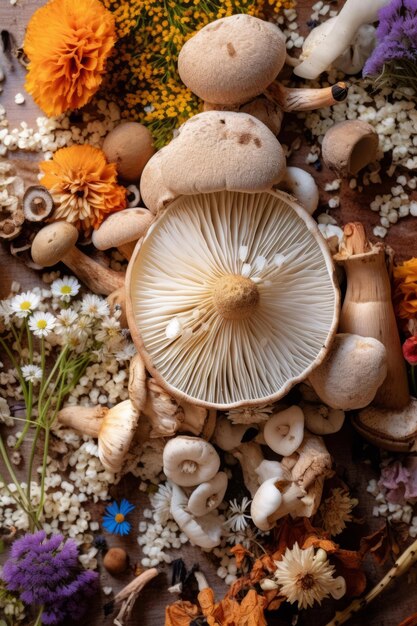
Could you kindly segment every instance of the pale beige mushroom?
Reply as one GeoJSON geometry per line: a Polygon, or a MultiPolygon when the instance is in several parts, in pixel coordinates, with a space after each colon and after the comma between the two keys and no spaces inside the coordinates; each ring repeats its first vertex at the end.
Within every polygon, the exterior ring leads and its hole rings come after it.
{"type": "Polygon", "coordinates": [[[214,410],[208,410],[207,408],[198,406],[182,399],[181,401],[180,407],[182,411],[182,417],[179,429],[180,432],[189,432],[197,436],[201,436],[205,439],[210,439],[214,431],[216,424],[216,418],[217,412],[214,410]]]}
{"type": "Polygon", "coordinates": [[[264,456],[261,448],[259,444],[254,442],[241,443],[238,448],[235,449],[231,452],[234,457],[238,459],[242,470],[244,484],[253,498],[258,489],[259,485],[258,477],[256,473],[256,470],[264,460],[264,456]]]}
{"type": "Polygon", "coordinates": [[[139,412],[143,412],[146,405],[147,393],[147,376],[145,366],[143,360],[139,354],[135,354],[130,361],[129,368],[129,375],[128,388],[129,398],[134,406],[139,412]]]}
{"type": "Polygon", "coordinates": [[[26,220],[33,222],[38,222],[46,219],[54,209],[54,202],[52,197],[46,187],[39,185],[35,185],[27,188],[23,197],[23,212],[26,220]]]}
{"type": "Polygon", "coordinates": [[[260,96],[241,106],[239,110],[244,113],[246,113],[255,117],[267,126],[276,137],[280,131],[284,113],[280,106],[264,96],[260,96]]]}
{"type": "Polygon", "coordinates": [[[316,403],[312,404],[308,402],[300,402],[300,406],[304,412],[305,424],[308,430],[314,434],[319,435],[323,435],[332,434],[339,431],[344,423],[345,415],[344,411],[339,409],[335,409],[325,405],[316,403]]]}
{"type": "Polygon", "coordinates": [[[297,167],[287,167],[281,180],[276,186],[277,189],[284,191],[295,197],[304,209],[312,216],[318,206],[319,200],[319,191],[316,183],[313,177],[306,171],[297,167]]]}
{"type": "Polygon", "coordinates": [[[324,361],[311,373],[309,380],[322,402],[335,409],[354,410],[365,407],[371,403],[375,396],[378,389],[385,379],[387,374],[387,359],[385,346],[377,339],[346,333],[341,333],[336,335],[331,348],[324,361]]]}
{"type": "Polygon", "coordinates": [[[155,152],[152,135],[147,127],[137,122],[123,122],[110,131],[104,140],[102,148],[107,158],[110,163],[115,163],[118,174],[124,180],[128,182],[134,183],[138,181],[147,162],[155,152]]]}
{"type": "Polygon", "coordinates": [[[305,490],[308,490],[314,482],[318,479],[322,480],[331,474],[332,462],[332,458],[325,445],[322,438],[305,431],[303,442],[294,454],[289,457],[283,458],[281,462],[283,467],[291,471],[292,480],[305,490]]]}
{"type": "Polygon", "coordinates": [[[152,378],[147,378],[147,391],[146,404],[144,408],[144,413],[149,420],[152,427],[150,435],[152,438],[167,437],[171,437],[176,434],[180,427],[182,418],[182,413],[177,400],[169,394],[152,378]]]}
{"type": "Polygon", "coordinates": [[[325,134],[322,145],[322,153],[323,159],[327,167],[336,173],[341,177],[354,176],[367,165],[376,160],[378,149],[378,135],[373,126],[361,120],[346,120],[331,127],[325,134]]]}
{"type": "Polygon", "coordinates": [[[258,466],[255,470],[256,476],[257,474],[259,484],[262,484],[269,479],[274,478],[278,481],[287,482],[291,482],[291,475],[290,471],[283,467],[279,461],[275,461],[264,459],[258,466]]]}
{"type": "Polygon", "coordinates": [[[218,472],[212,479],[199,485],[192,493],[188,501],[188,509],[190,513],[196,517],[200,517],[218,508],[222,501],[226,492],[228,481],[227,475],[223,472],[218,472]]]}
{"type": "Polygon", "coordinates": [[[129,327],[136,346],[143,356],[147,369],[160,385],[177,398],[203,406],[223,410],[269,404],[284,396],[297,383],[304,379],[324,358],[337,327],[339,308],[339,293],[330,252],[311,217],[283,192],[244,193],[223,191],[182,197],[171,203],[169,208],[154,224],[129,264],[127,283],[127,303],[129,327]]]}
{"type": "Polygon", "coordinates": [[[188,538],[191,544],[209,550],[219,545],[221,540],[222,526],[221,518],[213,512],[197,518],[187,511],[188,501],[188,497],[177,484],[171,483],[172,488],[171,513],[175,521],[188,538]]]}
{"type": "Polygon", "coordinates": [[[154,216],[148,209],[137,207],[116,212],[109,215],[102,223],[99,228],[93,231],[92,238],[92,242],[97,249],[102,250],[107,250],[111,248],[117,248],[129,260],[139,239],[143,237],[154,220],[154,216]]]}
{"type": "Polygon", "coordinates": [[[230,451],[238,447],[241,443],[247,432],[253,429],[254,437],[259,430],[259,426],[248,424],[233,424],[226,417],[222,416],[217,421],[213,437],[213,443],[223,450],[226,451],[230,451]]]}
{"type": "Polygon", "coordinates": [[[109,305],[110,311],[112,315],[118,313],[118,320],[122,329],[128,328],[128,324],[126,312],[126,290],[124,285],[123,285],[111,293],[107,297],[107,301],[109,305]]]}
{"type": "Polygon", "coordinates": [[[294,483],[290,482],[281,481],[279,477],[275,477],[267,480],[261,484],[253,497],[251,505],[251,515],[253,522],[260,530],[267,531],[271,530],[279,519],[289,514],[293,517],[299,516],[301,498],[306,494],[301,487],[294,483]]]}
{"type": "Polygon", "coordinates": [[[33,261],[43,267],[49,267],[62,262],[94,293],[107,295],[124,286],[125,273],[115,271],[100,264],[76,248],[76,244],[78,237],[78,230],[70,223],[63,221],[57,221],[42,228],[35,237],[32,243],[32,255],[33,261]]]}
{"type": "Polygon", "coordinates": [[[300,407],[294,405],[285,410],[274,414],[269,419],[265,424],[263,431],[263,436],[266,443],[273,451],[283,456],[289,456],[298,449],[303,439],[304,431],[304,414],[300,407]]]}
{"type": "Polygon", "coordinates": [[[98,439],[99,457],[104,467],[113,472],[120,472],[137,427],[139,418],[139,413],[130,400],[126,400],[109,409],[100,405],[95,407],[69,406],[58,412],[57,419],[61,424],[98,439]]]}
{"type": "Polygon", "coordinates": [[[163,466],[164,472],[168,479],[178,485],[186,487],[194,486],[210,480],[217,474],[220,464],[220,459],[216,451],[212,445],[201,438],[185,436],[178,436],[168,441],[165,446],[163,454],[163,466]]]}
{"type": "Polygon", "coordinates": [[[256,118],[247,114],[224,111],[209,111],[195,115],[181,126],[176,137],[150,160],[145,168],[141,183],[141,195],[146,206],[154,212],[160,211],[166,204],[167,198],[221,190],[254,191],[267,189],[279,181],[283,174],[285,166],[285,159],[282,147],[271,131],[256,118]],[[148,175],[148,168],[156,176],[148,175]]]}

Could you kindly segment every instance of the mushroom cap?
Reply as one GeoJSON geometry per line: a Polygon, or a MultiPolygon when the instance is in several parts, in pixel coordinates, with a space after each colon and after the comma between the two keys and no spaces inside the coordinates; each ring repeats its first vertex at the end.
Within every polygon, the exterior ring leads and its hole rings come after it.
{"type": "Polygon", "coordinates": [[[139,354],[135,354],[130,362],[129,369],[129,377],[128,388],[129,398],[135,407],[139,412],[143,411],[146,404],[147,394],[147,376],[145,366],[142,358],[139,354]]]}
{"type": "Polygon", "coordinates": [[[251,193],[220,192],[178,198],[153,225],[139,250],[135,251],[128,268],[127,279],[128,320],[133,339],[153,377],[174,395],[200,405],[226,410],[234,407],[267,404],[285,395],[293,385],[307,377],[325,356],[337,327],[339,307],[339,293],[335,279],[332,258],[314,220],[285,194],[276,192],[251,193]]]}
{"type": "Polygon", "coordinates": [[[57,221],[43,227],[37,234],[33,240],[31,253],[34,262],[44,267],[52,266],[63,260],[63,258],[75,245],[77,241],[79,233],[76,227],[68,222],[64,221],[57,221]]]}
{"type": "Polygon", "coordinates": [[[93,231],[92,238],[92,242],[97,249],[102,250],[120,246],[137,240],[144,236],[149,227],[155,218],[150,211],[145,208],[138,207],[123,210],[109,215],[102,223],[99,228],[93,231]]]}
{"type": "Polygon", "coordinates": [[[283,497],[279,487],[280,477],[273,477],[262,483],[256,492],[253,498],[250,512],[253,522],[260,530],[267,531],[271,530],[275,525],[275,516],[280,508],[282,503],[283,497]]]}
{"type": "Polygon", "coordinates": [[[319,200],[319,191],[316,182],[309,172],[297,167],[287,167],[285,170],[282,178],[277,185],[277,189],[284,191],[292,195],[310,215],[313,215],[318,206],[319,200]]]}
{"type": "Polygon", "coordinates": [[[339,431],[343,426],[345,415],[344,411],[339,409],[334,409],[323,404],[313,404],[306,402],[302,402],[301,405],[304,415],[305,420],[305,424],[308,430],[314,434],[319,435],[323,435],[332,434],[339,431]]]}
{"type": "Polygon", "coordinates": [[[121,178],[128,182],[137,182],[147,162],[155,152],[152,136],[148,128],[141,124],[136,122],[123,122],[110,131],[104,140],[102,148],[109,162],[114,162],[118,173],[121,178]]]}
{"type": "Polygon", "coordinates": [[[360,411],[352,420],[353,425],[365,439],[386,450],[402,452],[409,452],[417,450],[417,399],[410,397],[410,401],[404,409],[397,410],[388,408],[369,406],[360,411]]]}
{"type": "Polygon", "coordinates": [[[100,430],[98,437],[99,458],[105,468],[113,472],[117,472],[121,469],[136,430],[139,418],[139,414],[130,400],[126,400],[109,409],[103,420],[103,424],[100,430]]]}
{"type": "Polygon", "coordinates": [[[228,484],[228,479],[225,472],[218,472],[211,480],[198,485],[191,495],[188,502],[188,508],[191,514],[197,517],[200,517],[217,508],[223,500],[228,484]]]}
{"type": "Polygon", "coordinates": [[[209,550],[219,545],[221,540],[222,528],[222,522],[220,517],[213,512],[211,512],[197,519],[187,510],[188,500],[187,496],[179,486],[175,484],[171,484],[172,488],[171,513],[176,523],[189,539],[192,545],[196,545],[205,549],[209,550]]]}
{"type": "Polygon", "coordinates": [[[387,356],[385,346],[379,341],[372,337],[367,337],[346,333],[341,333],[336,335],[330,351],[322,363],[311,373],[309,380],[317,394],[323,402],[334,409],[355,410],[362,408],[370,404],[374,398],[378,389],[385,379],[387,374],[387,356]]]}
{"type": "Polygon", "coordinates": [[[205,26],[183,45],[178,58],[178,70],[181,78],[188,88],[204,100],[215,103],[230,104],[243,103],[260,94],[276,77],[284,65],[286,54],[285,40],[281,31],[275,24],[247,15],[239,14],[217,20],[205,26]]]}
{"type": "Polygon", "coordinates": [[[263,96],[259,96],[253,100],[243,105],[240,109],[240,111],[251,115],[255,117],[267,126],[275,136],[277,136],[281,128],[282,121],[284,116],[284,112],[278,104],[263,96]]]}
{"type": "Polygon", "coordinates": [[[293,405],[287,409],[273,415],[266,423],[263,431],[263,435],[266,443],[273,451],[283,456],[289,456],[296,451],[302,442],[304,433],[304,415],[300,407],[293,405]]]}
{"type": "Polygon", "coordinates": [[[327,167],[335,172],[342,177],[346,177],[349,175],[355,175],[363,168],[370,163],[376,160],[378,148],[378,135],[374,128],[366,122],[359,120],[346,120],[331,127],[326,133],[323,139],[322,146],[322,153],[323,159],[327,167]]]}
{"type": "Polygon", "coordinates": [[[215,476],[219,469],[220,463],[220,459],[214,447],[208,442],[198,437],[178,436],[168,441],[163,452],[163,464],[164,472],[169,479],[178,485],[188,487],[197,485],[210,480],[215,476]]]}

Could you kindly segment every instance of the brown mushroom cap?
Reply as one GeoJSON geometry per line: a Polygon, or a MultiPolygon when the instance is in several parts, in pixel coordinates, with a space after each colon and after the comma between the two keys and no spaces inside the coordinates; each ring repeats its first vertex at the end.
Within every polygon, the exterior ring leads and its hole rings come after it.
{"type": "Polygon", "coordinates": [[[73,225],[64,221],[56,221],[42,228],[33,240],[32,247],[32,257],[34,262],[44,267],[52,266],[61,261],[67,252],[68,252],[75,246],[79,234],[77,228],[73,225]]]}
{"type": "Polygon", "coordinates": [[[378,135],[373,127],[369,124],[360,120],[346,120],[331,127],[325,134],[322,145],[322,155],[326,166],[340,176],[345,177],[349,175],[355,175],[363,168],[376,159],[378,148],[378,135]]]}
{"type": "Polygon", "coordinates": [[[286,53],[285,40],[279,28],[273,24],[248,15],[240,14],[217,20],[207,25],[185,43],[180,52],[178,60],[178,70],[181,78],[188,88],[204,100],[215,103],[230,104],[243,103],[260,94],[276,77],[284,65],[286,53]]]}
{"type": "Polygon", "coordinates": [[[95,247],[100,250],[106,250],[113,247],[117,247],[139,239],[144,236],[154,218],[150,211],[144,208],[127,209],[110,214],[102,223],[99,228],[93,231],[92,237],[92,241],[95,247]]]}
{"type": "Polygon", "coordinates": [[[147,162],[155,152],[152,136],[148,128],[137,122],[124,122],[113,129],[105,138],[102,148],[109,162],[116,163],[117,172],[121,178],[129,182],[137,182],[147,162]]]}

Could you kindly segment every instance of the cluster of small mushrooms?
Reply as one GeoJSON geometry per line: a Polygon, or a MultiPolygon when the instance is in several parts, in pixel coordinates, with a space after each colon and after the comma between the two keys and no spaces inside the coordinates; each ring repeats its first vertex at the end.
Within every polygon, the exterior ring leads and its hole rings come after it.
{"type": "MultiPolygon", "coordinates": [[[[327,89],[292,89],[275,80],[286,62],[285,39],[277,26],[246,15],[235,15],[207,25],[185,44],[179,56],[179,74],[186,85],[204,101],[204,111],[185,122],[171,143],[154,154],[148,136],[134,122],[119,126],[105,139],[104,150],[118,166],[121,179],[140,185],[140,195],[145,207],[138,207],[139,194],[134,195],[135,206],[109,216],[93,234],[92,242],[100,251],[116,247],[130,260],[126,276],[101,265],[77,248],[78,231],[69,223],[52,221],[38,232],[31,246],[34,262],[47,267],[62,261],[93,290],[123,307],[138,353],[131,362],[128,400],[114,407],[68,407],[59,412],[59,422],[98,438],[99,454],[104,466],[119,472],[132,442],[164,437],[163,468],[173,490],[171,508],[174,519],[193,544],[209,549],[220,543],[221,519],[216,511],[225,496],[229,480],[221,467],[225,455],[232,455],[241,465],[244,482],[252,497],[251,514],[255,526],[266,532],[284,515],[311,517],[319,507],[324,480],[332,472],[332,461],[322,437],[340,430],[347,411],[355,411],[353,423],[364,436],[388,449],[409,450],[415,441],[417,406],[410,397],[391,300],[389,275],[383,245],[370,245],[360,224],[348,224],[332,242],[325,241],[312,216],[318,204],[318,190],[313,178],[300,168],[286,167],[285,155],[277,137],[285,111],[306,110],[335,103],[347,96],[343,82],[327,89]],[[347,287],[342,309],[335,262],[345,271],[347,287]],[[288,394],[297,384],[301,400],[288,400],[288,394]]],[[[339,17],[316,33],[304,51],[304,61],[294,69],[299,76],[315,77],[346,50],[359,26],[372,20],[365,2],[347,1],[339,17]],[[337,39],[342,14],[351,3],[358,6],[349,35],[346,21],[344,38],[337,39]]],[[[323,160],[342,177],[355,173],[375,159],[379,140],[370,125],[348,120],[329,129],[323,143],[323,160]]],[[[36,193],[32,190],[32,212],[40,211],[36,193]]]]}

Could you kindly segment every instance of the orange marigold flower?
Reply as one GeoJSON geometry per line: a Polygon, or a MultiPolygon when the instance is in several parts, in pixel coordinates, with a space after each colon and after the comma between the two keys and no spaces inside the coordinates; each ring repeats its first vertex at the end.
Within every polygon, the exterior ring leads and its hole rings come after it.
{"type": "Polygon", "coordinates": [[[64,112],[84,106],[97,90],[101,83],[106,60],[116,41],[114,17],[98,0],[51,0],[46,5],[36,10],[28,24],[24,44],[24,50],[29,59],[28,71],[25,88],[47,115],[58,115],[64,112]]]}
{"type": "Polygon", "coordinates": [[[412,258],[397,266],[393,269],[395,283],[394,300],[398,316],[403,319],[412,319],[417,317],[417,258],[412,258]]]}
{"type": "Polygon", "coordinates": [[[40,163],[40,168],[44,174],[40,182],[48,188],[53,198],[56,207],[52,216],[52,221],[63,220],[71,223],[87,232],[94,228],[98,228],[107,214],[124,209],[126,205],[126,188],[117,185],[116,165],[112,163],[108,164],[102,150],[89,145],[74,145],[59,150],[55,153],[52,160],[40,163]]]}

